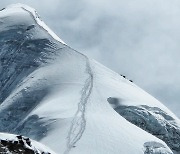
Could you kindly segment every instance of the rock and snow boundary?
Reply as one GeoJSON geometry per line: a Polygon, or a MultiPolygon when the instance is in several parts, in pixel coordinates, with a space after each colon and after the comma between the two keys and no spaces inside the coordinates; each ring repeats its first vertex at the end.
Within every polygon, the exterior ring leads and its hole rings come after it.
{"type": "Polygon", "coordinates": [[[4,133],[0,133],[0,153],[5,154],[56,154],[52,150],[42,144],[28,138],[20,135],[16,135],[4,133]]]}

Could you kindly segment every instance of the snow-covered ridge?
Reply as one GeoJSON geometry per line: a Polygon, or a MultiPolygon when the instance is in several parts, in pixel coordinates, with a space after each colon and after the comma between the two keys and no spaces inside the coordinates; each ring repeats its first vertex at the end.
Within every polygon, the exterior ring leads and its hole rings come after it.
{"type": "MultiPolygon", "coordinates": [[[[138,114],[135,120],[139,120],[141,116],[145,115],[144,112],[150,113],[151,109],[161,109],[159,110],[152,110],[154,117],[147,113],[147,117],[141,119],[143,120],[159,118],[162,125],[160,125],[162,129],[169,128],[169,135],[173,134],[172,140],[178,138],[178,134],[174,134],[173,128],[171,126],[176,123],[179,126],[177,117],[157,100],[139,88],[133,83],[114,72],[91,59],[74,50],[61,42],[56,40],[49,35],[49,31],[41,27],[38,23],[39,18],[36,12],[27,6],[21,4],[17,4],[0,11],[0,104],[0,132],[6,132],[26,136],[46,145],[59,154],[173,154],[169,146],[175,147],[176,143],[169,144],[169,138],[168,141],[163,138],[159,139],[154,135],[155,131],[149,132],[137,127],[117,113],[110,105],[118,105],[132,107],[144,107],[146,104],[146,109],[138,108],[140,110],[129,110],[138,114]],[[173,124],[167,127],[163,126],[169,122],[173,124]],[[163,111],[159,113],[167,113],[167,115],[156,113],[159,111],[163,111]],[[172,117],[173,121],[169,121],[169,116],[172,117]],[[111,101],[107,98],[115,98],[111,101]],[[167,145],[164,141],[167,141],[167,145]]],[[[147,121],[147,126],[155,127],[151,122],[147,121]]],[[[22,141],[26,141],[27,137],[22,141]]]]}
{"type": "Polygon", "coordinates": [[[66,44],[63,40],[58,37],[46,24],[41,20],[39,15],[38,14],[36,10],[26,5],[19,3],[15,4],[13,4],[6,7],[6,9],[22,9],[28,12],[29,14],[30,12],[30,14],[39,26],[41,27],[46,31],[47,31],[48,34],[53,37],[53,38],[61,43],[66,44]]]}

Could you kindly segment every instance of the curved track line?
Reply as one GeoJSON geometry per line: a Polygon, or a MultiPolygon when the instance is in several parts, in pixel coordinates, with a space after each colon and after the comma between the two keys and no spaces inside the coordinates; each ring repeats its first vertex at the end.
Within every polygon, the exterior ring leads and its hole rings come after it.
{"type": "Polygon", "coordinates": [[[93,86],[93,74],[90,65],[89,60],[86,56],[86,71],[89,76],[86,80],[83,88],[82,89],[81,94],[81,98],[79,103],[78,104],[78,109],[72,121],[68,135],[67,140],[67,147],[65,152],[64,153],[64,154],[68,154],[70,151],[80,139],[82,137],[83,133],[85,130],[86,124],[85,113],[86,109],[86,105],[91,94],[93,86]]]}
{"type": "MultiPolygon", "coordinates": [[[[64,154],[68,154],[78,141],[79,141],[83,134],[86,126],[85,112],[86,108],[86,104],[87,104],[92,91],[93,85],[93,75],[90,64],[89,59],[84,55],[86,59],[86,72],[89,76],[86,80],[83,88],[82,89],[81,94],[81,98],[79,103],[78,104],[78,110],[77,110],[71,123],[70,129],[68,133],[67,140],[66,150],[65,150],[64,154]]],[[[32,12],[27,9],[23,7],[21,7],[21,8],[30,13],[30,14],[38,25],[46,31],[49,32],[40,25],[38,23],[36,19],[32,13],[32,12]]],[[[64,42],[63,44],[66,46],[66,45],[64,42]]],[[[78,51],[77,53],[79,53],[78,51]]]]}

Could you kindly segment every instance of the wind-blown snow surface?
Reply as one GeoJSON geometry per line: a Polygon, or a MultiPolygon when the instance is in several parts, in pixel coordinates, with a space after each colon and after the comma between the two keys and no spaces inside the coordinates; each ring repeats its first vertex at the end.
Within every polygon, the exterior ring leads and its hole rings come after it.
{"type": "MultiPolygon", "coordinates": [[[[121,106],[138,106],[145,105],[149,107],[156,107],[164,111],[171,117],[173,122],[177,127],[177,141],[179,141],[179,119],[157,100],[124,78],[93,60],[78,52],[69,47],[50,30],[40,19],[36,12],[27,6],[21,4],[17,4],[3,9],[0,13],[0,114],[0,131],[23,135],[36,140],[46,145],[59,154],[141,154],[173,154],[170,149],[165,142],[155,137],[153,133],[145,131],[129,122],[112,108],[112,102],[107,98],[114,98],[122,101],[118,101],[114,108],[121,106]]],[[[176,152],[180,151],[177,147],[176,152]]]]}

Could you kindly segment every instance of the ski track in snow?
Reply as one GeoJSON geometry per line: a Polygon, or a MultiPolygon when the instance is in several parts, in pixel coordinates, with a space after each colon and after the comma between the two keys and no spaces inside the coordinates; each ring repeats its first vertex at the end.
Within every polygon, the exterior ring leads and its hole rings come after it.
{"type": "Polygon", "coordinates": [[[86,56],[86,71],[89,76],[86,80],[83,88],[82,89],[81,94],[81,98],[79,103],[78,104],[78,109],[72,121],[69,132],[68,133],[67,142],[67,146],[65,151],[64,154],[68,154],[71,150],[71,149],[75,147],[75,144],[79,141],[82,136],[84,131],[85,131],[86,124],[85,113],[86,109],[86,105],[91,94],[93,86],[93,75],[89,61],[89,60],[86,56]]]}
{"type": "MultiPolygon", "coordinates": [[[[93,85],[93,75],[90,64],[89,60],[85,55],[86,61],[86,72],[89,76],[86,80],[84,85],[81,91],[81,96],[80,100],[78,104],[78,108],[75,114],[71,123],[71,125],[68,133],[67,140],[66,150],[65,150],[64,154],[68,154],[71,150],[71,149],[75,147],[75,144],[79,141],[83,134],[85,130],[86,125],[85,112],[86,108],[86,104],[87,104],[92,91],[93,85]]],[[[24,7],[22,5],[21,8],[30,14],[37,24],[38,25],[42,28],[49,33],[42,25],[40,25],[36,19],[36,17],[32,14],[33,13],[24,7]]],[[[65,43],[60,41],[56,39],[56,40],[65,45],[66,45],[65,43]]],[[[53,37],[51,34],[50,35],[53,37]]]]}

